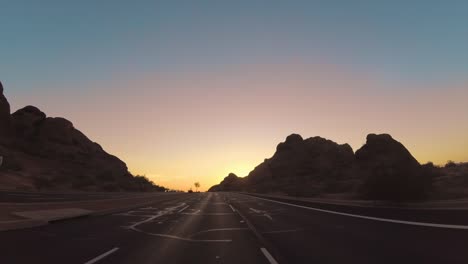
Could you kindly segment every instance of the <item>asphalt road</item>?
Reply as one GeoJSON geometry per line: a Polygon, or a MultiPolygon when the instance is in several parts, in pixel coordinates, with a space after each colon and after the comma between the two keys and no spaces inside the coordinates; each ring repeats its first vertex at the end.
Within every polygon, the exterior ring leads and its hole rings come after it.
{"type": "Polygon", "coordinates": [[[109,199],[122,198],[136,196],[141,196],[141,193],[127,193],[105,192],[98,192],[94,193],[86,192],[66,193],[60,192],[33,192],[11,191],[0,191],[0,203],[30,203],[53,202],[78,201],[109,199]]]}
{"type": "Polygon", "coordinates": [[[394,211],[390,218],[383,214],[372,216],[372,209],[354,208],[342,213],[335,208],[322,208],[318,205],[295,204],[282,200],[274,200],[232,193],[203,193],[199,194],[184,194],[168,197],[163,196],[147,207],[105,216],[84,218],[54,223],[46,226],[24,230],[9,231],[0,233],[0,263],[140,263],[352,263],[468,263],[468,220],[462,212],[443,211],[448,217],[444,218],[430,210],[408,210],[400,212],[394,211]],[[418,221],[398,220],[401,214],[408,216],[413,214],[418,221]]]}

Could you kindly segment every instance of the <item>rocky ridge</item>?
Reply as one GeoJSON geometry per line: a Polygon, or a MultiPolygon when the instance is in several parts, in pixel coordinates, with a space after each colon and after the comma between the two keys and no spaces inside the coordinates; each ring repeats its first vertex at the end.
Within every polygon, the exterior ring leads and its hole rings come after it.
{"type": "Polygon", "coordinates": [[[238,177],[232,174],[227,177],[218,185],[212,187],[210,191],[240,191],[264,193],[277,193],[298,196],[318,196],[340,194],[345,197],[372,199],[395,200],[421,199],[428,195],[431,189],[431,182],[429,177],[425,177],[422,167],[406,148],[400,143],[387,134],[368,134],[366,143],[354,153],[349,144],[339,144],[321,137],[315,137],[304,139],[299,134],[292,134],[283,142],[278,145],[273,156],[257,166],[245,177],[238,177]]]}
{"type": "Polygon", "coordinates": [[[154,185],[144,177],[137,178],[130,174],[125,163],[118,158],[109,154],[98,144],[92,141],[85,135],[74,127],[73,123],[66,119],[58,117],[49,117],[37,107],[27,106],[10,115],[10,106],[3,93],[3,87],[0,82],[0,156],[3,156],[3,164],[0,168],[0,184],[1,188],[35,190],[39,189],[54,190],[58,189],[62,190],[123,191],[135,191],[154,190],[154,185]]]}

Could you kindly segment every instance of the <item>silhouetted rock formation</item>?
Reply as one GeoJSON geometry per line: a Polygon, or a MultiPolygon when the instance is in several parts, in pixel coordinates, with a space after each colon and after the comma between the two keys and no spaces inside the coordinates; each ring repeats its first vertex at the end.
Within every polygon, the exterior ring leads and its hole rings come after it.
{"type": "Polygon", "coordinates": [[[422,174],[422,167],[418,162],[402,144],[394,139],[388,134],[375,135],[375,134],[368,135],[366,144],[356,152],[356,159],[358,163],[361,174],[365,177],[363,185],[361,189],[363,197],[371,199],[388,200],[400,200],[419,199],[424,197],[430,189],[430,179],[422,174]]]}
{"type": "Polygon", "coordinates": [[[101,146],[87,138],[84,134],[75,128],[71,122],[63,118],[54,118],[48,117],[39,109],[33,106],[27,106],[17,111],[10,116],[10,110],[8,102],[2,93],[0,97],[0,128],[7,132],[0,134],[0,155],[4,156],[4,165],[0,169],[0,186],[5,188],[44,189],[72,189],[117,191],[121,190],[136,191],[160,190],[145,177],[134,177],[128,171],[126,164],[116,157],[109,154],[103,150],[101,146]]]}
{"type": "Polygon", "coordinates": [[[313,137],[304,140],[300,135],[292,134],[286,138],[285,142],[279,144],[274,155],[259,165],[244,178],[230,175],[218,185],[214,186],[210,191],[243,191],[265,193],[280,193],[298,196],[309,196],[339,194],[343,194],[347,197],[353,196],[368,199],[399,200],[408,200],[424,198],[430,190],[431,184],[431,177],[425,177],[420,164],[416,160],[402,144],[394,140],[391,136],[386,134],[378,135],[372,134],[368,135],[366,144],[354,154],[352,148],[347,144],[340,145],[332,141],[319,137],[313,137]]]}
{"type": "Polygon", "coordinates": [[[348,144],[340,145],[332,141],[319,137],[310,138],[305,140],[299,135],[293,134],[286,138],[285,142],[280,143],[277,147],[277,151],[272,158],[266,160],[255,168],[247,177],[243,178],[229,176],[218,186],[213,190],[227,190],[225,186],[229,186],[229,190],[239,190],[255,192],[278,192],[293,195],[310,196],[325,192],[343,192],[355,188],[353,173],[355,161],[353,150],[348,144]]]}
{"type": "Polygon", "coordinates": [[[26,139],[30,139],[38,135],[39,127],[43,122],[46,118],[45,114],[37,108],[33,106],[27,106],[12,114],[12,121],[15,134],[18,137],[26,139]]]}
{"type": "Polygon", "coordinates": [[[10,132],[11,126],[10,106],[9,104],[3,93],[3,86],[1,82],[0,83],[0,137],[2,136],[4,137],[10,135],[11,131],[10,132]]]}
{"type": "Polygon", "coordinates": [[[218,185],[216,185],[210,188],[209,191],[233,191],[240,190],[242,187],[242,180],[244,179],[239,177],[233,173],[231,173],[226,177],[225,177],[223,181],[218,185]]]}

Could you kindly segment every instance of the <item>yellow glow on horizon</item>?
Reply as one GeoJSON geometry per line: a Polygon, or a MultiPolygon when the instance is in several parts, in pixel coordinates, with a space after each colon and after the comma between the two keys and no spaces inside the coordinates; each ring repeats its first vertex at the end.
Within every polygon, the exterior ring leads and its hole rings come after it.
{"type": "Polygon", "coordinates": [[[37,105],[50,116],[62,116],[72,121],[78,129],[103,146],[105,150],[122,159],[134,174],[146,175],[156,183],[174,189],[187,190],[197,181],[201,183],[201,190],[205,190],[218,183],[231,172],[241,177],[245,176],[266,158],[271,158],[277,145],[292,133],[298,133],[305,137],[321,136],[341,144],[349,143],[355,151],[364,144],[366,135],[370,133],[388,133],[406,146],[420,163],[431,161],[437,164],[443,164],[448,160],[468,162],[468,80],[460,80],[452,83],[426,84],[408,84],[386,83],[371,76],[333,65],[278,64],[274,65],[253,65],[215,72],[196,72],[163,74],[157,73],[95,84],[97,92],[90,94],[46,94],[40,89],[18,98],[11,98],[13,109],[29,104],[37,105]],[[104,85],[107,89],[97,89],[104,85]]]}

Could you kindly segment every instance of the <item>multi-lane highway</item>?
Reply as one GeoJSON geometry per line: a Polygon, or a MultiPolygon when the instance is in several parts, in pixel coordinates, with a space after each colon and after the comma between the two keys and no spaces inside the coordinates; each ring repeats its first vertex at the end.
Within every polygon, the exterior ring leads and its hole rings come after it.
{"type": "Polygon", "coordinates": [[[0,233],[0,263],[190,263],[383,263],[468,263],[468,218],[465,210],[419,210],[386,208],[376,210],[371,208],[312,204],[231,193],[196,193],[153,197],[154,203],[144,207],[103,216],[83,218],[55,223],[41,227],[0,233]]]}

